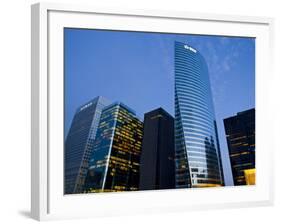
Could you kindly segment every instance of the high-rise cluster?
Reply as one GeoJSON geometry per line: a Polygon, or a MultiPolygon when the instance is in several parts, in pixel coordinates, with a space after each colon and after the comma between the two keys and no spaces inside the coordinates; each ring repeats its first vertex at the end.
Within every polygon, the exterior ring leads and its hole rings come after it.
{"type": "MultiPolygon", "coordinates": [[[[224,175],[217,128],[207,65],[204,58],[198,50],[184,43],[175,42],[174,64],[175,68],[175,117],[171,115],[161,107],[145,113],[143,122],[137,115],[135,111],[120,101],[113,103],[100,96],[78,108],[74,117],[65,142],[65,163],[64,194],[92,192],[102,192],[148,190],[199,187],[224,186],[224,175]]],[[[235,185],[254,184],[255,176],[255,141],[254,110],[244,112],[239,113],[236,117],[229,118],[224,120],[230,157],[235,185]]]]}

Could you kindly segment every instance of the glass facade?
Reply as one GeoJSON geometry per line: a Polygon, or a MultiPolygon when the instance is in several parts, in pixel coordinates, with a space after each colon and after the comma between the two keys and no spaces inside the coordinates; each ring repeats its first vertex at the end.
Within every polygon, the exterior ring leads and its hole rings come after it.
{"type": "Polygon", "coordinates": [[[200,52],[186,44],[179,42],[175,42],[175,131],[175,140],[176,180],[176,188],[197,187],[202,187],[221,186],[224,182],[218,138],[210,85],[207,65],[203,57],[200,52]]]}
{"type": "Polygon", "coordinates": [[[102,192],[138,190],[139,186],[139,174],[140,158],[143,134],[143,123],[136,116],[135,112],[122,103],[113,103],[103,109],[97,134],[90,160],[89,168],[84,190],[86,192],[102,192]]]}
{"type": "Polygon", "coordinates": [[[233,177],[234,185],[238,185],[255,184],[255,109],[251,109],[246,111],[240,112],[235,116],[224,119],[224,123],[229,153],[232,171],[233,177]]]}
{"type": "Polygon", "coordinates": [[[64,157],[64,194],[80,193],[83,191],[83,187],[88,167],[89,157],[92,151],[93,147],[93,143],[95,139],[100,118],[102,109],[110,103],[108,100],[102,97],[96,97],[96,98],[78,108],[73,119],[69,132],[66,138],[65,144],[64,157]]]}

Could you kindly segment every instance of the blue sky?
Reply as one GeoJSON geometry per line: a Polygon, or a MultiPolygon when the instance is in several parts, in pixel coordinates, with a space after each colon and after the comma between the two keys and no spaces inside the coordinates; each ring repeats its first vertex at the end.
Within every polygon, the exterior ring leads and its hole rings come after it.
{"type": "Polygon", "coordinates": [[[169,34],[134,32],[125,32],[78,29],[65,29],[65,133],[67,134],[76,108],[99,95],[103,96],[113,101],[121,101],[136,111],[138,116],[142,119],[144,113],[161,106],[174,116],[174,41],[180,41],[186,43],[200,51],[208,65],[210,79],[222,155],[226,185],[232,185],[232,178],[230,168],[227,145],[224,130],[223,119],[234,115],[238,112],[255,107],[255,38],[247,38],[178,34],[169,34]]]}

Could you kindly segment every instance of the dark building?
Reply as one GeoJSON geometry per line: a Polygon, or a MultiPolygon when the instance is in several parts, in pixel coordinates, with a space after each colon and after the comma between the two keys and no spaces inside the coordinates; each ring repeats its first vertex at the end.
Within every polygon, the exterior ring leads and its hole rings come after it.
{"type": "Polygon", "coordinates": [[[143,133],[143,123],[137,117],[134,111],[122,103],[118,102],[105,107],[102,112],[96,138],[91,156],[90,157],[89,167],[84,190],[86,192],[102,192],[125,191],[129,191],[138,190],[139,186],[139,167],[143,133]]]}
{"type": "Polygon", "coordinates": [[[144,119],[144,133],[142,145],[142,149],[140,167],[140,181],[139,190],[165,189],[170,189],[175,188],[175,163],[174,158],[175,154],[174,137],[174,118],[163,109],[159,108],[145,114],[144,119]]]}
{"type": "Polygon", "coordinates": [[[232,170],[234,185],[238,185],[255,184],[255,109],[251,109],[239,113],[235,116],[224,119],[224,123],[229,153],[232,170]]]}
{"type": "Polygon", "coordinates": [[[96,98],[81,106],[77,109],[75,114],[68,134],[65,141],[64,158],[64,193],[67,194],[78,193],[82,193],[84,183],[88,168],[89,156],[91,153],[93,148],[93,144],[96,134],[101,114],[102,109],[111,102],[102,97],[96,97],[96,98]]]}

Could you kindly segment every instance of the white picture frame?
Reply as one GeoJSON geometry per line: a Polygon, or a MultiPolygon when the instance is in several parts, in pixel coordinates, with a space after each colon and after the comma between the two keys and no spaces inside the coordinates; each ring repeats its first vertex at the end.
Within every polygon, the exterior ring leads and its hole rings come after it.
{"type": "Polygon", "coordinates": [[[272,80],[273,19],[269,18],[241,16],[207,14],[186,12],[177,12],[111,9],[100,9],[90,6],[39,3],[31,6],[32,22],[32,145],[31,153],[32,157],[31,175],[32,179],[31,188],[31,214],[34,219],[41,220],[107,216],[157,212],[182,211],[194,209],[201,209],[271,205],[273,201],[273,146],[268,128],[271,121],[270,111],[274,108],[269,98],[272,80]],[[206,34],[236,36],[249,36],[256,37],[256,146],[257,182],[255,186],[199,189],[184,189],[140,192],[108,193],[76,195],[63,195],[63,75],[63,27],[92,28],[120,30],[150,31],[183,33],[188,32],[194,34],[206,34]]]}

